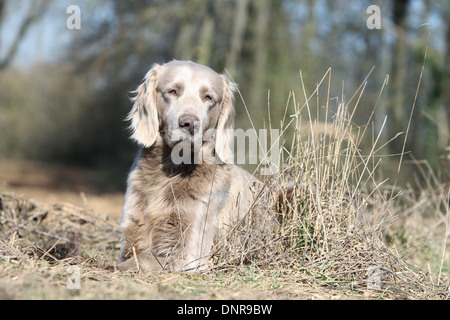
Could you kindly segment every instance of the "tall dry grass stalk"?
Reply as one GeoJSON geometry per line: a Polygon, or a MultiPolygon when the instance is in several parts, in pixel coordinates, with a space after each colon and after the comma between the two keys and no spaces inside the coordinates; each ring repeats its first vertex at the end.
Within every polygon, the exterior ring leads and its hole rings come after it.
{"type": "MultiPolygon", "coordinates": [[[[348,101],[341,97],[332,108],[330,101],[331,68],[329,69],[317,86],[314,92],[308,96],[300,73],[304,104],[299,103],[293,91],[290,95],[282,125],[281,138],[284,142],[281,152],[280,171],[270,179],[265,179],[265,189],[247,216],[234,227],[226,239],[219,241],[213,256],[216,268],[227,268],[250,264],[262,267],[287,268],[291,271],[301,270],[313,276],[315,282],[337,288],[367,291],[383,296],[410,297],[412,292],[421,296],[430,295],[435,289],[425,277],[403,260],[395,248],[387,245],[383,240],[385,228],[392,224],[394,203],[399,195],[398,188],[385,186],[387,180],[377,181],[382,176],[378,172],[382,158],[378,153],[385,146],[380,139],[386,120],[381,124],[381,132],[373,133],[373,109],[366,124],[358,127],[354,122],[354,116],[367,83],[367,78],[348,101]],[[323,106],[319,98],[325,85],[326,100],[323,106]],[[294,133],[290,142],[285,140],[289,130],[294,133]],[[368,148],[361,144],[369,140],[373,144],[368,148]]],[[[386,80],[374,107],[380,99],[386,80]]]]}

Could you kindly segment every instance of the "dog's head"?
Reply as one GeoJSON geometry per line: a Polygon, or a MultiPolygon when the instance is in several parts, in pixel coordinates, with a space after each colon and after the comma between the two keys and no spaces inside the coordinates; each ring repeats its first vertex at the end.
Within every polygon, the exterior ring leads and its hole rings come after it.
{"type": "Polygon", "coordinates": [[[217,73],[208,67],[187,61],[173,61],[163,65],[154,65],[145,77],[144,82],[139,86],[133,99],[134,105],[128,117],[131,122],[132,138],[144,147],[151,147],[159,135],[170,148],[180,143],[187,143],[193,146],[202,146],[213,141],[216,154],[223,162],[228,162],[232,157],[231,143],[232,131],[234,120],[233,94],[236,89],[236,85],[223,75],[217,73]]]}

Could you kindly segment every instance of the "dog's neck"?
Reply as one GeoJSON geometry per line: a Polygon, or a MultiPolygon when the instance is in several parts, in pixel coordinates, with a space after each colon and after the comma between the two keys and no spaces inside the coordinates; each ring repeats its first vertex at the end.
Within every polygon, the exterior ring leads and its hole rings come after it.
{"type": "Polygon", "coordinates": [[[191,152],[190,157],[184,157],[188,160],[187,163],[175,164],[172,160],[172,156],[173,149],[166,144],[161,140],[157,141],[155,144],[148,148],[142,148],[140,152],[140,164],[145,166],[147,170],[156,170],[164,172],[165,175],[169,176],[173,176],[177,175],[182,176],[190,176],[195,172],[210,171],[226,165],[218,163],[215,161],[199,161],[199,153],[191,152]]]}

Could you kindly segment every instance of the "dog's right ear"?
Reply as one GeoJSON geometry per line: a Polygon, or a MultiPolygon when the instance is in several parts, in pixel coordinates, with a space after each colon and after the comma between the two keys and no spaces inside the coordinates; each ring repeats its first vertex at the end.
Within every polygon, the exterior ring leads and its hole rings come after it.
{"type": "Polygon", "coordinates": [[[159,129],[159,125],[158,114],[156,106],[156,83],[157,75],[160,65],[154,65],[146,75],[142,84],[132,93],[136,93],[136,96],[131,99],[134,104],[126,120],[131,121],[130,128],[132,132],[131,138],[144,147],[149,147],[153,145],[157,137],[159,129]]]}

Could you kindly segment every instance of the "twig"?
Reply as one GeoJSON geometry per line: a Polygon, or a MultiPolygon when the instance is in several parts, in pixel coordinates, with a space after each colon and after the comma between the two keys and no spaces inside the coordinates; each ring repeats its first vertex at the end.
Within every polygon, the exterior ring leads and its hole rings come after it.
{"type": "Polygon", "coordinates": [[[138,271],[140,271],[140,267],[136,252],[134,245],[132,248],[133,255],[134,257],[137,270],[138,271]]]}

